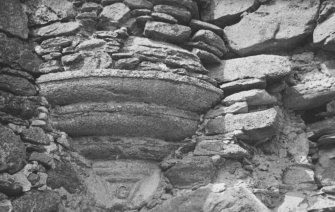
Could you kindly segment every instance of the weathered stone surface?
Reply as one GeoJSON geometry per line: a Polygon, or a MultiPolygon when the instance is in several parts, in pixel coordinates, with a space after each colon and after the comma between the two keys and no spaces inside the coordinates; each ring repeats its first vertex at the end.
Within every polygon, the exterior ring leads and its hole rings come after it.
{"type": "Polygon", "coordinates": [[[97,201],[99,206],[113,210],[117,210],[121,208],[136,209],[140,208],[152,199],[161,181],[161,172],[158,165],[149,161],[135,160],[115,160],[113,161],[97,161],[92,164],[93,171],[85,181],[89,192],[93,194],[94,200],[97,201]]]}
{"type": "Polygon", "coordinates": [[[319,151],[319,158],[318,163],[316,167],[316,177],[319,182],[324,186],[330,186],[335,185],[335,179],[334,174],[335,168],[334,164],[335,150],[333,147],[327,147],[325,148],[321,148],[319,151]]]}
{"type": "Polygon", "coordinates": [[[129,70],[134,69],[139,65],[140,61],[138,58],[126,58],[122,59],[119,59],[119,60],[115,62],[114,68],[119,69],[127,69],[129,70]]]}
{"type": "Polygon", "coordinates": [[[63,55],[59,52],[52,52],[46,55],[43,55],[42,57],[45,61],[56,60],[61,58],[62,56],[63,55]]]}
{"type": "Polygon", "coordinates": [[[263,53],[267,53],[280,50],[285,50],[293,48],[306,39],[306,37],[312,33],[318,13],[319,4],[319,0],[309,0],[301,2],[300,0],[287,1],[285,0],[279,0],[272,3],[261,5],[259,9],[256,12],[245,15],[239,23],[225,28],[224,31],[227,37],[228,42],[233,51],[240,55],[249,55],[263,53]]]}
{"type": "Polygon", "coordinates": [[[24,78],[32,82],[36,81],[35,80],[33,76],[25,71],[22,70],[14,69],[7,67],[5,67],[0,69],[0,74],[5,74],[13,76],[20,77],[24,78]]]}
{"type": "Polygon", "coordinates": [[[11,38],[7,37],[4,33],[0,33],[0,62],[8,65],[12,67],[12,68],[21,69],[21,68],[31,73],[35,73],[38,72],[38,67],[42,61],[42,60],[38,58],[38,56],[33,53],[33,46],[15,38],[11,38]]]}
{"type": "Polygon", "coordinates": [[[36,161],[41,164],[47,168],[51,168],[54,164],[54,162],[52,158],[48,155],[44,153],[34,152],[29,156],[29,161],[36,161]]]}
{"type": "Polygon", "coordinates": [[[283,96],[283,100],[284,106],[290,109],[297,110],[305,110],[315,108],[317,107],[325,104],[333,99],[335,95],[335,89],[332,85],[328,88],[320,90],[309,89],[306,85],[302,84],[298,84],[298,85],[290,87],[286,89],[283,96]]]}
{"type": "Polygon", "coordinates": [[[319,138],[320,138],[325,135],[330,135],[334,133],[335,133],[335,118],[333,117],[331,118],[330,118],[316,122],[313,123],[309,125],[309,126],[311,130],[314,134],[310,137],[308,138],[312,141],[317,142],[319,138]]]}
{"type": "Polygon", "coordinates": [[[0,3],[1,7],[0,8],[0,30],[7,32],[15,36],[17,36],[24,39],[27,39],[29,30],[27,25],[28,21],[27,17],[19,0],[15,0],[9,1],[5,0],[1,0],[0,3]]]}
{"type": "Polygon", "coordinates": [[[12,211],[12,207],[13,208],[10,200],[6,200],[4,197],[0,202],[0,210],[5,212],[9,212],[12,211]]]}
{"type": "Polygon", "coordinates": [[[221,62],[220,58],[219,58],[215,55],[211,53],[204,50],[194,48],[193,50],[192,48],[192,53],[193,53],[199,57],[202,62],[202,63],[210,65],[215,64],[220,64],[221,62]]]}
{"type": "Polygon", "coordinates": [[[172,152],[178,148],[183,143],[171,142],[166,142],[162,140],[155,139],[149,138],[138,138],[116,137],[97,137],[81,137],[73,138],[71,142],[72,147],[82,155],[86,158],[94,160],[99,159],[136,159],[143,160],[160,161],[167,156],[172,152]]]}
{"type": "Polygon", "coordinates": [[[58,47],[44,48],[40,47],[42,46],[36,46],[35,49],[34,49],[37,54],[41,56],[51,53],[60,52],[61,50],[61,48],[57,46],[58,47]]]}
{"type": "Polygon", "coordinates": [[[120,103],[110,102],[108,103],[85,103],[65,106],[55,110],[53,116],[53,126],[58,129],[67,133],[71,136],[109,135],[118,136],[150,137],[176,141],[181,140],[191,135],[196,131],[199,117],[195,114],[190,112],[179,110],[151,104],[139,103],[120,103]]]}
{"type": "Polygon", "coordinates": [[[34,30],[34,34],[36,37],[49,38],[60,36],[70,35],[75,34],[79,30],[81,26],[80,23],[76,22],[71,22],[63,23],[58,22],[42,27],[38,29],[34,30]]]}
{"type": "Polygon", "coordinates": [[[148,10],[152,9],[153,5],[150,1],[144,0],[125,0],[124,3],[125,4],[131,9],[133,10],[136,9],[150,9],[148,10]]]}
{"type": "Polygon", "coordinates": [[[101,28],[106,29],[115,29],[119,27],[126,22],[126,21],[130,16],[130,9],[124,4],[119,2],[108,6],[104,7],[102,12],[100,13],[99,18],[100,23],[99,24],[101,28]]]}
{"type": "Polygon", "coordinates": [[[212,0],[209,5],[201,11],[201,16],[202,20],[212,23],[223,28],[223,27],[237,23],[239,19],[240,20],[242,13],[246,11],[251,9],[256,6],[256,1],[254,0],[219,0],[212,0]]]}
{"type": "Polygon", "coordinates": [[[221,82],[228,82],[248,78],[264,78],[268,80],[273,80],[280,79],[285,76],[289,75],[291,72],[291,64],[289,60],[285,57],[273,55],[256,55],[258,56],[253,56],[228,60],[223,60],[220,65],[209,68],[209,76],[213,77],[221,82]]]}
{"type": "Polygon", "coordinates": [[[16,95],[27,96],[32,96],[37,94],[37,91],[35,85],[33,84],[28,80],[24,78],[20,77],[13,76],[5,74],[0,74],[0,89],[6,91],[10,92],[16,95]]]}
{"type": "Polygon", "coordinates": [[[38,80],[41,90],[41,94],[46,97],[51,104],[58,105],[63,105],[89,101],[126,101],[151,102],[160,105],[164,105],[197,112],[204,111],[209,108],[220,99],[223,92],[210,84],[191,77],[177,75],[170,73],[165,73],[153,71],[140,71],[118,70],[111,69],[107,70],[75,71],[50,74],[41,76],[38,80]]]}
{"type": "Polygon", "coordinates": [[[16,173],[13,175],[9,175],[8,177],[9,181],[14,181],[14,183],[16,183],[22,187],[22,191],[25,192],[30,191],[32,186],[28,179],[27,180],[27,176],[24,174],[24,170],[20,170],[22,171],[16,173]]]}
{"type": "Polygon", "coordinates": [[[105,41],[102,39],[97,39],[93,38],[93,39],[86,40],[82,42],[76,47],[76,51],[92,51],[101,50],[102,48],[102,47],[106,45],[106,41],[105,41]]]}
{"type": "Polygon", "coordinates": [[[153,22],[147,22],[145,26],[144,33],[144,35],[150,38],[155,40],[166,41],[174,43],[180,43],[184,42],[188,40],[191,34],[191,28],[186,26],[176,24],[172,24],[160,22],[156,22],[152,21],[153,22]]]}
{"type": "Polygon", "coordinates": [[[335,186],[326,186],[324,187],[319,191],[329,194],[334,194],[335,192],[335,186]]]}
{"type": "Polygon", "coordinates": [[[62,187],[66,189],[69,193],[74,193],[81,189],[82,184],[81,180],[78,175],[77,173],[71,165],[69,161],[65,161],[61,160],[60,161],[56,161],[55,166],[55,168],[48,170],[47,175],[48,173],[48,177],[46,183],[46,184],[53,189],[61,188],[62,187]]]}
{"type": "Polygon", "coordinates": [[[200,155],[207,156],[220,155],[221,157],[228,158],[238,159],[247,158],[251,156],[249,152],[245,149],[239,145],[235,143],[230,140],[221,139],[213,137],[213,138],[209,137],[203,138],[205,139],[199,138],[201,140],[198,142],[194,151],[194,155],[200,155]]]}
{"type": "Polygon", "coordinates": [[[21,185],[17,182],[12,182],[13,179],[8,177],[9,176],[5,174],[1,176],[0,185],[1,193],[2,193],[9,196],[18,196],[22,194],[23,193],[23,189],[21,185]]]}
{"type": "Polygon", "coordinates": [[[132,17],[136,17],[145,15],[149,15],[153,12],[149,9],[135,9],[131,11],[131,13],[132,17]]]}
{"type": "Polygon", "coordinates": [[[87,2],[83,4],[81,8],[81,12],[83,13],[84,12],[101,12],[102,8],[103,7],[99,4],[94,2],[87,2]]]}
{"type": "Polygon", "coordinates": [[[307,200],[305,195],[301,193],[295,192],[289,192],[285,194],[285,197],[283,201],[279,207],[277,208],[276,208],[278,212],[297,211],[307,211],[308,205],[308,200],[307,200]]]}
{"type": "Polygon", "coordinates": [[[330,212],[334,210],[335,209],[335,205],[333,200],[329,199],[329,196],[324,196],[318,195],[318,196],[312,199],[313,200],[309,202],[310,204],[310,206],[308,208],[308,212],[330,212]]]}
{"type": "Polygon", "coordinates": [[[105,52],[104,52],[85,51],[87,52],[81,52],[67,55],[62,57],[62,64],[64,65],[64,69],[67,71],[71,71],[82,70],[80,71],[88,70],[101,69],[110,68],[112,65],[112,60],[109,54],[105,52]]]}
{"type": "Polygon", "coordinates": [[[324,21],[326,19],[334,12],[335,12],[335,2],[331,0],[324,0],[326,1],[322,1],[322,3],[320,7],[320,9],[318,21],[320,23],[324,21]]]}
{"type": "Polygon", "coordinates": [[[223,40],[218,35],[213,32],[209,30],[198,30],[193,36],[191,40],[194,42],[201,41],[211,46],[213,46],[215,47],[224,53],[227,53],[228,51],[223,40]]]}
{"type": "Polygon", "coordinates": [[[332,134],[328,135],[324,135],[319,138],[317,142],[318,144],[318,145],[322,146],[333,145],[335,142],[335,134],[332,134]]]}
{"type": "Polygon", "coordinates": [[[31,191],[33,192],[28,192],[26,193],[22,196],[12,201],[13,208],[15,212],[24,212],[28,211],[41,212],[54,212],[59,210],[59,206],[61,203],[61,198],[57,192],[53,191],[31,191]]]}
{"type": "Polygon", "coordinates": [[[224,53],[215,47],[207,44],[201,41],[197,41],[199,42],[187,42],[186,41],[185,46],[192,48],[196,48],[204,50],[212,53],[218,57],[221,58],[224,54],[224,53]]]}
{"type": "Polygon", "coordinates": [[[74,18],[76,16],[76,12],[72,2],[71,2],[67,0],[27,0],[23,3],[27,4],[28,10],[27,9],[29,24],[30,26],[43,25],[56,21],[67,20],[74,18]]]}
{"type": "Polygon", "coordinates": [[[8,123],[19,125],[25,126],[29,126],[29,122],[26,120],[24,120],[20,118],[14,116],[6,113],[4,112],[0,112],[0,122],[3,124],[10,124],[8,123]]]}
{"type": "Polygon", "coordinates": [[[38,113],[37,108],[40,106],[41,102],[41,98],[36,96],[32,96],[28,97],[24,96],[16,96],[8,93],[0,92],[0,111],[2,111],[15,116],[18,116],[24,119],[29,119],[33,117],[38,115],[38,113]]]}
{"type": "Polygon", "coordinates": [[[209,30],[215,33],[221,37],[223,36],[223,29],[215,25],[202,21],[194,19],[193,18],[190,22],[190,26],[193,32],[195,32],[201,30],[209,30]]]}
{"type": "Polygon", "coordinates": [[[205,212],[228,211],[235,212],[246,211],[269,212],[271,211],[253,194],[247,188],[243,187],[234,187],[230,188],[225,191],[216,193],[212,191],[209,184],[209,186],[195,190],[173,198],[165,202],[161,205],[154,208],[155,209],[148,210],[148,212],[174,212],[178,211],[183,212],[205,212]]]}
{"type": "Polygon", "coordinates": [[[264,79],[252,78],[250,79],[242,79],[226,83],[225,83],[219,86],[224,92],[227,95],[238,92],[243,91],[254,89],[265,89],[266,87],[266,82],[264,79]]]}
{"type": "Polygon", "coordinates": [[[52,38],[45,40],[41,43],[41,47],[43,48],[60,47],[66,47],[71,45],[72,43],[72,39],[66,37],[62,37],[60,36],[58,37],[52,38]]]}
{"type": "Polygon", "coordinates": [[[164,13],[172,16],[177,19],[180,23],[188,24],[190,22],[191,18],[191,13],[186,9],[182,7],[167,5],[155,5],[153,9],[155,12],[164,13]]]}
{"type": "Polygon", "coordinates": [[[35,3],[37,5],[34,5],[33,1],[30,1],[30,4],[32,4],[28,6],[30,10],[28,13],[28,22],[29,26],[34,26],[43,25],[57,21],[61,20],[60,19],[57,15],[55,11],[54,11],[50,8],[42,4],[43,5],[38,5],[35,3]]]}
{"type": "Polygon", "coordinates": [[[14,173],[18,171],[23,167],[26,155],[25,154],[25,149],[24,145],[21,141],[20,137],[14,134],[14,132],[10,129],[1,125],[0,126],[0,151],[1,168],[2,170],[6,170],[10,173],[14,173]]]}
{"type": "Polygon", "coordinates": [[[258,89],[252,89],[254,90],[242,91],[228,96],[222,100],[222,104],[223,103],[227,105],[231,105],[237,102],[247,102],[248,106],[256,106],[269,105],[273,105],[277,103],[277,99],[264,90],[258,89]]]}
{"type": "Polygon", "coordinates": [[[313,33],[313,40],[314,44],[319,45],[321,48],[332,51],[335,51],[335,36],[334,38],[335,29],[333,26],[333,25],[335,21],[335,14],[333,14],[326,19],[326,20],[318,24],[313,33]]]}
{"type": "Polygon", "coordinates": [[[299,190],[316,190],[317,186],[314,180],[314,171],[310,169],[303,167],[296,166],[292,166],[286,170],[285,171],[283,175],[283,183],[287,184],[299,190]]]}
{"type": "Polygon", "coordinates": [[[50,60],[46,62],[41,64],[39,67],[39,73],[41,74],[45,74],[57,72],[61,72],[65,70],[64,69],[61,64],[58,60],[50,60]]]}
{"type": "Polygon", "coordinates": [[[257,142],[264,141],[275,135],[276,131],[277,131],[278,113],[275,108],[271,108],[266,110],[248,113],[246,114],[240,114],[234,115],[228,114],[224,117],[219,117],[210,120],[206,126],[206,134],[210,135],[217,134],[232,132],[236,130],[242,130],[244,135],[239,135],[241,139],[252,142],[257,142]]]}
{"type": "Polygon", "coordinates": [[[101,4],[104,6],[110,5],[118,2],[122,2],[122,0],[101,0],[101,4]]]}
{"type": "Polygon", "coordinates": [[[137,37],[131,37],[125,44],[124,51],[129,52],[140,55],[141,59],[145,61],[156,62],[154,63],[162,62],[167,66],[171,68],[183,68],[190,72],[193,72],[205,74],[208,72],[202,65],[199,58],[195,55],[186,50],[183,49],[175,45],[163,42],[153,41],[149,39],[145,38],[137,37]]]}
{"type": "Polygon", "coordinates": [[[158,12],[154,12],[150,14],[152,15],[150,16],[154,19],[153,20],[160,22],[164,22],[172,24],[177,24],[178,22],[179,21],[172,16],[164,13],[158,12]]]}
{"type": "Polygon", "coordinates": [[[149,0],[155,5],[163,5],[180,6],[187,8],[191,13],[193,18],[198,16],[198,9],[195,3],[191,0],[149,0]]]}
{"type": "Polygon", "coordinates": [[[177,188],[195,188],[206,185],[212,181],[212,179],[215,175],[215,169],[212,161],[210,157],[202,156],[189,156],[177,161],[175,165],[171,168],[166,171],[165,174],[173,186],[177,188]]]}
{"type": "Polygon", "coordinates": [[[220,108],[211,110],[206,113],[205,116],[206,119],[213,118],[220,116],[222,116],[229,113],[236,114],[244,113],[248,113],[248,104],[245,102],[237,102],[227,107],[221,106],[220,108]]]}
{"type": "Polygon", "coordinates": [[[42,129],[38,127],[31,127],[27,129],[22,130],[22,135],[21,135],[23,140],[29,142],[36,144],[49,145],[50,143],[50,138],[44,133],[43,129],[42,129]]]}

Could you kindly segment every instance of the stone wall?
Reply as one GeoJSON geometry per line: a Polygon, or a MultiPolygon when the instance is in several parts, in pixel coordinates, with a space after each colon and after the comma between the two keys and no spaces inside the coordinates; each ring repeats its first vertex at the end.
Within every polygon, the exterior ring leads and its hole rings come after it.
{"type": "Polygon", "coordinates": [[[304,211],[312,212],[335,210],[334,136],[335,130],[334,30],[335,3],[330,0],[92,0],[0,0],[0,211],[69,212],[75,211],[152,212],[191,212],[242,211],[273,212],[304,211]]]}

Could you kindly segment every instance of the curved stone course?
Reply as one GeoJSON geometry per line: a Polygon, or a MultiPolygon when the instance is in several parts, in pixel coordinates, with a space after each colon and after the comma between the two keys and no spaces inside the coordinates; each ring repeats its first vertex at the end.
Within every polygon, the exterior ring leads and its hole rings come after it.
{"type": "Polygon", "coordinates": [[[153,103],[190,111],[201,112],[210,108],[213,104],[219,100],[222,94],[221,90],[206,82],[193,78],[170,73],[166,73],[154,71],[137,71],[106,69],[101,70],[79,71],[56,73],[41,76],[38,80],[42,95],[46,96],[49,102],[54,105],[66,105],[81,102],[88,102],[125,101],[153,103]]]}
{"type": "Polygon", "coordinates": [[[65,132],[72,136],[106,135],[121,136],[130,136],[158,138],[168,140],[179,140],[192,135],[196,131],[199,118],[197,114],[193,113],[151,104],[139,103],[123,103],[109,102],[107,103],[83,103],[65,106],[55,109],[53,115],[53,126],[60,130],[65,132]]]}
{"type": "Polygon", "coordinates": [[[75,150],[85,157],[92,160],[107,159],[113,160],[118,159],[134,159],[156,161],[161,161],[173,151],[185,143],[175,142],[166,142],[160,139],[146,138],[121,137],[103,136],[86,136],[84,137],[77,137],[73,138],[71,144],[75,150]]]}

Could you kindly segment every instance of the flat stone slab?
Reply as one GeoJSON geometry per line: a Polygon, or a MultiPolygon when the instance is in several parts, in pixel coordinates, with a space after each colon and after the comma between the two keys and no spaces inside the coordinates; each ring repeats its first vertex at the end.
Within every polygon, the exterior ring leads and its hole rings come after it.
{"type": "Polygon", "coordinates": [[[227,96],[221,101],[226,105],[231,105],[238,102],[245,102],[250,106],[256,106],[273,105],[277,103],[277,99],[275,97],[270,95],[266,90],[260,89],[251,89],[253,90],[243,91],[227,96]]]}
{"type": "Polygon", "coordinates": [[[255,12],[245,15],[240,22],[231,26],[225,27],[224,32],[226,35],[228,43],[234,52],[240,55],[251,55],[263,53],[270,53],[275,51],[292,49],[305,40],[307,36],[313,33],[314,25],[318,16],[319,4],[320,4],[318,0],[308,0],[304,1],[296,0],[289,1],[283,0],[278,0],[273,2],[261,5],[255,12]]]}
{"type": "Polygon", "coordinates": [[[228,158],[239,159],[247,158],[251,156],[250,152],[244,148],[239,145],[235,143],[231,140],[222,138],[223,139],[215,138],[216,137],[211,138],[211,136],[203,138],[199,138],[200,141],[197,144],[194,151],[194,155],[211,156],[215,155],[219,155],[224,158],[228,158]]]}
{"type": "Polygon", "coordinates": [[[123,47],[123,51],[130,52],[134,54],[138,54],[144,61],[148,61],[158,63],[164,63],[167,67],[176,68],[182,68],[190,72],[200,73],[203,74],[207,74],[208,70],[204,68],[199,59],[196,55],[178,46],[165,42],[158,41],[154,41],[150,39],[141,37],[130,37],[126,42],[123,47]]]}
{"type": "Polygon", "coordinates": [[[227,95],[243,91],[254,89],[265,89],[266,87],[266,80],[262,79],[255,78],[252,78],[248,79],[242,79],[226,83],[225,83],[219,86],[224,92],[227,95]]]}
{"type": "Polygon", "coordinates": [[[270,109],[242,114],[235,114],[237,115],[228,114],[223,117],[218,117],[210,120],[207,124],[205,128],[206,134],[209,135],[222,134],[232,132],[238,130],[242,130],[243,134],[238,137],[249,142],[257,142],[264,141],[270,138],[275,134],[277,130],[278,118],[278,112],[276,108],[270,108],[270,109]]]}
{"type": "Polygon", "coordinates": [[[193,53],[198,56],[204,65],[220,64],[221,62],[220,58],[217,57],[217,56],[210,52],[203,50],[195,48],[193,50],[192,48],[192,53],[193,53]]]}
{"type": "Polygon", "coordinates": [[[193,18],[190,22],[190,26],[193,32],[195,32],[202,29],[206,30],[210,30],[212,31],[221,37],[223,36],[223,29],[215,25],[208,23],[207,22],[194,19],[193,18]]]}
{"type": "Polygon", "coordinates": [[[75,34],[79,30],[81,26],[79,22],[69,22],[65,23],[57,22],[46,26],[42,27],[35,30],[34,31],[33,33],[36,37],[49,38],[65,35],[70,35],[75,34]]]}
{"type": "Polygon", "coordinates": [[[149,138],[140,138],[122,137],[100,136],[90,136],[88,137],[75,137],[71,139],[71,146],[78,152],[86,158],[93,160],[103,159],[107,160],[124,159],[137,159],[142,160],[161,161],[172,152],[176,150],[183,143],[173,142],[167,142],[162,140],[149,138]]]}
{"type": "Polygon", "coordinates": [[[203,9],[201,12],[201,17],[204,21],[212,23],[223,28],[224,27],[232,24],[238,21],[239,20],[242,13],[250,9],[255,6],[257,1],[253,0],[212,0],[208,6],[208,7],[203,9]]]}
{"type": "Polygon", "coordinates": [[[252,56],[241,58],[226,60],[222,60],[221,64],[208,68],[210,72],[209,76],[218,80],[221,82],[228,82],[243,79],[250,78],[254,78],[270,80],[276,80],[283,78],[291,73],[291,63],[286,57],[274,55],[259,55],[255,56],[252,56]]]}
{"type": "Polygon", "coordinates": [[[175,6],[181,6],[187,8],[191,13],[193,18],[194,17],[200,16],[198,14],[198,8],[196,2],[195,2],[192,0],[150,0],[154,5],[158,5],[163,4],[175,6]]]}
{"type": "Polygon", "coordinates": [[[194,113],[152,104],[138,103],[124,103],[109,102],[105,103],[83,103],[65,106],[57,108],[53,111],[52,118],[52,124],[55,128],[65,132],[73,137],[82,136],[105,136],[103,135],[134,137],[149,137],[173,141],[181,140],[194,134],[197,128],[199,116],[194,113]]]}
{"type": "Polygon", "coordinates": [[[220,50],[223,53],[227,53],[228,51],[222,38],[218,35],[213,32],[214,31],[208,30],[202,30],[204,29],[197,31],[193,36],[191,40],[191,41],[196,42],[201,41],[220,50]]]}
{"type": "Polygon", "coordinates": [[[136,9],[150,9],[148,10],[152,9],[153,5],[150,1],[146,0],[125,0],[124,3],[125,4],[131,9],[133,10],[136,9]]]}
{"type": "Polygon", "coordinates": [[[334,43],[335,39],[334,32],[335,34],[335,28],[333,27],[335,22],[335,14],[333,14],[326,19],[326,20],[318,24],[313,33],[313,40],[314,44],[319,45],[321,48],[332,51],[335,51],[335,47],[334,43]]]}
{"type": "Polygon", "coordinates": [[[155,71],[138,71],[107,69],[98,70],[80,71],[69,71],[58,73],[47,74],[40,77],[37,81],[40,87],[40,93],[48,99],[49,103],[56,105],[64,105],[82,102],[128,101],[154,103],[159,105],[163,105],[196,112],[201,112],[207,110],[216,102],[220,100],[222,94],[221,90],[206,82],[198,79],[180,75],[155,71]]]}
{"type": "Polygon", "coordinates": [[[303,84],[300,84],[295,86],[287,88],[283,96],[283,102],[285,107],[294,110],[306,110],[318,107],[327,103],[334,99],[335,95],[335,87],[333,86],[329,88],[322,89],[322,87],[318,87],[321,89],[311,89],[307,86],[303,84]]]}
{"type": "Polygon", "coordinates": [[[163,5],[158,5],[154,6],[153,11],[170,15],[177,19],[180,23],[187,24],[190,22],[191,18],[191,14],[189,10],[183,7],[174,6],[170,5],[166,5],[162,4],[163,5]]]}
{"type": "Polygon", "coordinates": [[[161,22],[160,22],[151,21],[146,23],[144,31],[144,35],[149,38],[151,39],[170,42],[175,43],[182,43],[186,41],[190,38],[191,33],[191,29],[190,27],[177,24],[172,24],[161,22]]]}
{"type": "Polygon", "coordinates": [[[221,107],[209,110],[205,115],[204,118],[208,119],[217,117],[218,116],[222,116],[229,113],[236,114],[244,113],[248,113],[248,109],[249,110],[247,102],[237,102],[227,107],[225,106],[221,106],[221,107]]]}

